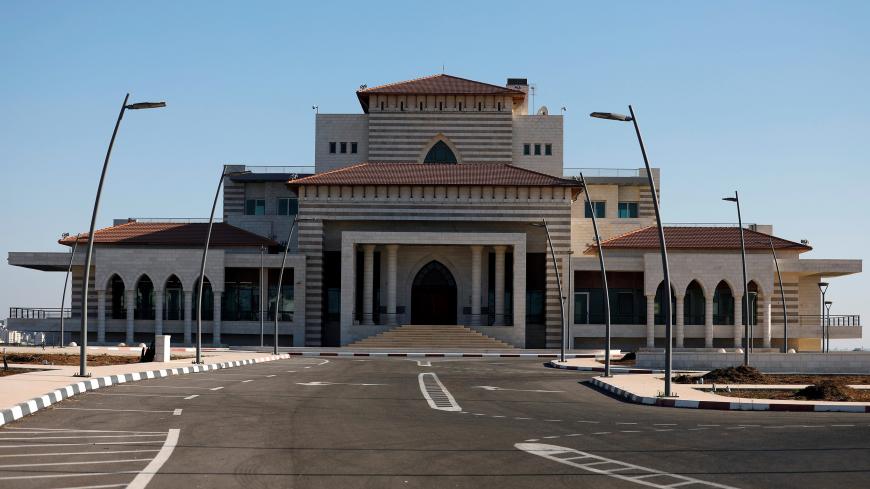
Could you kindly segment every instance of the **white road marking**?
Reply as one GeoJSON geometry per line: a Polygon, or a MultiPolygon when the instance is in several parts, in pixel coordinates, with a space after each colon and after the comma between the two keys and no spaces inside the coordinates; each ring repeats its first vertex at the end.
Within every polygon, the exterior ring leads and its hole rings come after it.
{"type": "Polygon", "coordinates": [[[275,377],[276,375],[274,374],[270,374],[272,375],[266,375],[267,378],[275,377]]]}
{"type": "Polygon", "coordinates": [[[164,436],[164,434],[157,435],[153,434],[129,434],[127,435],[90,435],[68,436],[51,436],[29,437],[0,437],[0,441],[9,440],[36,440],[59,439],[71,439],[94,438],[117,438],[140,437],[145,437],[164,436]]]}
{"type": "Polygon", "coordinates": [[[850,424],[832,424],[831,427],[853,427],[856,425],[850,424]]]}
{"type": "Polygon", "coordinates": [[[654,423],[653,426],[677,426],[677,424],[675,423],[654,423]]]}
{"type": "Polygon", "coordinates": [[[113,393],[109,393],[89,392],[88,395],[113,396],[121,396],[144,397],[159,397],[172,398],[185,397],[182,395],[176,395],[154,394],[135,394],[113,393]]]}
{"type": "Polygon", "coordinates": [[[296,373],[296,371],[292,370],[288,371],[285,372],[289,373],[296,373]]]}
{"type": "Polygon", "coordinates": [[[175,409],[172,414],[178,416],[182,414],[182,409],[175,409]]]}
{"type": "Polygon", "coordinates": [[[125,487],[127,484],[109,484],[107,485],[93,485],[85,486],[65,487],[59,489],[104,489],[120,487],[125,487]]]}
{"type": "Polygon", "coordinates": [[[635,422],[615,422],[616,425],[636,425],[639,423],[635,422]]]}
{"type": "Polygon", "coordinates": [[[417,366],[424,367],[431,367],[431,361],[417,360],[417,366]]]}
{"type": "Polygon", "coordinates": [[[67,410],[90,411],[99,411],[122,412],[131,412],[154,413],[167,413],[173,411],[161,410],[147,410],[125,409],[96,408],[85,408],[63,407],[56,407],[53,409],[62,410],[67,410]]]}
{"type": "Polygon", "coordinates": [[[418,378],[419,387],[422,394],[431,408],[438,410],[455,412],[463,410],[462,409],[451,394],[441,382],[435,372],[419,373],[418,378]]]}
{"type": "Polygon", "coordinates": [[[511,391],[522,392],[545,393],[559,393],[565,391],[557,390],[529,390],[519,389],[505,388],[494,386],[489,386],[484,385],[480,386],[474,386],[471,388],[480,388],[489,391],[511,391]]]}
{"type": "Polygon", "coordinates": [[[546,419],[543,421],[548,422],[561,422],[564,420],[556,419],[546,419]]]}
{"type": "Polygon", "coordinates": [[[148,434],[164,434],[167,432],[159,431],[142,431],[120,430],[87,430],[63,428],[48,428],[26,427],[5,427],[4,430],[27,430],[53,432],[78,432],[101,433],[125,433],[148,434]]]}
{"type": "Polygon", "coordinates": [[[80,443],[48,443],[28,444],[6,445],[0,445],[0,448],[33,448],[38,447],[42,448],[47,447],[58,447],[81,446],[110,445],[139,445],[158,444],[163,442],[156,440],[154,441],[134,441],[112,442],[102,442],[80,443]]]}
{"type": "Polygon", "coordinates": [[[650,487],[661,488],[668,488],[691,484],[722,489],[735,489],[734,487],[710,482],[681,475],[666,472],[599,456],[560,446],[534,443],[518,443],[514,446],[520,450],[560,463],[595,473],[650,487]],[[654,477],[674,479],[679,482],[670,481],[661,484],[645,480],[654,477]],[[644,474],[628,475],[617,473],[626,470],[633,470],[644,474]],[[619,467],[604,469],[596,468],[595,465],[606,465],[612,466],[616,465],[619,467]]]}
{"type": "Polygon", "coordinates": [[[705,427],[718,427],[722,425],[717,424],[699,424],[696,426],[705,427]]]}
{"type": "Polygon", "coordinates": [[[192,386],[183,386],[161,385],[143,385],[132,383],[134,384],[128,384],[118,384],[114,387],[142,388],[156,388],[183,389],[187,390],[194,389],[198,389],[207,390],[205,389],[215,390],[211,388],[192,386]]]}
{"type": "Polygon", "coordinates": [[[128,450],[106,451],[65,452],[45,453],[6,454],[0,455],[0,458],[27,457],[59,456],[72,455],[101,455],[108,454],[129,453],[158,452],[160,449],[149,449],[145,450],[128,450]]]}
{"type": "Polygon", "coordinates": [[[215,391],[220,390],[224,388],[223,386],[218,386],[220,387],[215,387],[208,390],[210,390],[215,391]]]}
{"type": "Polygon", "coordinates": [[[576,421],[579,423],[584,423],[597,424],[601,422],[599,421],[595,421],[581,420],[576,421]]]}
{"type": "Polygon", "coordinates": [[[253,379],[250,379],[242,381],[242,383],[246,383],[253,382],[253,379]]]}
{"type": "Polygon", "coordinates": [[[590,433],[593,435],[604,435],[611,434],[611,432],[607,431],[603,432],[598,432],[590,433]]]}
{"type": "Polygon", "coordinates": [[[41,463],[27,464],[14,464],[0,465],[0,469],[4,469],[28,467],[53,466],[68,465],[90,465],[94,464],[117,463],[140,462],[148,461],[151,459],[145,458],[141,459],[128,459],[114,460],[92,461],[62,462],[41,463]]]}
{"type": "Polygon", "coordinates": [[[127,487],[130,489],[144,489],[153,477],[160,469],[164,463],[168,460],[178,442],[180,429],[170,429],[163,446],[153,460],[140,472],[136,476],[127,487]]]}
{"type": "Polygon", "coordinates": [[[183,398],[185,399],[183,400],[190,400],[195,398],[199,396],[200,395],[193,394],[195,395],[191,395],[183,398]]]}
{"type": "Polygon", "coordinates": [[[345,383],[331,382],[313,381],[311,382],[297,383],[297,385],[310,386],[320,386],[339,385],[362,386],[382,386],[388,384],[370,383],[345,383]]]}
{"type": "Polygon", "coordinates": [[[132,474],[137,473],[137,471],[116,471],[114,472],[93,472],[71,473],[65,473],[42,475],[9,476],[0,477],[0,480],[10,480],[33,479],[53,478],[72,477],[88,477],[109,475],[132,474]]]}

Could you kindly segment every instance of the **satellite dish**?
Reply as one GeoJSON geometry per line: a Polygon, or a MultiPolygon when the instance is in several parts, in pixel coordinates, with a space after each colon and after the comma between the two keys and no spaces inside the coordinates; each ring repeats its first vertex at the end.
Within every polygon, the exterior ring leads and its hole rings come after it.
{"type": "Polygon", "coordinates": [[[548,108],[546,106],[542,106],[537,112],[537,115],[543,115],[545,116],[549,114],[548,108]]]}

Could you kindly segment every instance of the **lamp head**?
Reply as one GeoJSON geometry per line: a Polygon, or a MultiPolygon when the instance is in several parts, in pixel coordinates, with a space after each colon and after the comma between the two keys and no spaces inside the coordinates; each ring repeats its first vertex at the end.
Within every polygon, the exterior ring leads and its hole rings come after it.
{"type": "Polygon", "coordinates": [[[126,105],[126,109],[133,110],[146,109],[157,108],[161,108],[166,106],[166,102],[160,101],[162,102],[143,102],[126,105]]]}
{"type": "Polygon", "coordinates": [[[626,122],[632,121],[634,119],[630,116],[616,113],[606,112],[592,112],[589,117],[604,119],[626,122]]]}
{"type": "Polygon", "coordinates": [[[825,301],[824,304],[829,307],[831,306],[833,302],[831,301],[825,301]]]}
{"type": "Polygon", "coordinates": [[[736,202],[738,201],[738,199],[734,197],[727,197],[722,199],[723,201],[736,202]]]}
{"type": "Polygon", "coordinates": [[[829,285],[829,283],[827,282],[820,282],[819,281],[818,286],[822,293],[825,293],[829,285]]]}
{"type": "Polygon", "coordinates": [[[67,232],[63,233],[62,234],[62,239],[65,238],[69,237],[70,233],[65,233],[67,232]]]}

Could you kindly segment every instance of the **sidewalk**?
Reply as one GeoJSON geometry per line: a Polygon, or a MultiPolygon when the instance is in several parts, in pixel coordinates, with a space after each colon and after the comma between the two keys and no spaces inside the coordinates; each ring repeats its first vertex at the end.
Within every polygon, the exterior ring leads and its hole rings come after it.
{"type": "MultiPolygon", "coordinates": [[[[75,377],[79,370],[79,366],[47,366],[28,364],[10,364],[10,367],[38,369],[31,372],[0,377],[0,413],[30,401],[43,398],[56,391],[62,390],[74,384],[87,383],[106,377],[130,374],[136,374],[162,370],[179,369],[179,374],[181,368],[187,368],[190,372],[194,371],[191,357],[164,362],[135,363],[118,365],[89,367],[90,378],[75,377]]],[[[263,352],[241,351],[216,351],[203,353],[203,360],[205,365],[253,363],[254,360],[277,357],[264,357],[263,352]]],[[[195,371],[206,370],[201,368],[195,371]]],[[[91,390],[87,388],[80,390],[91,390]]]]}
{"type": "MultiPolygon", "coordinates": [[[[557,360],[550,361],[547,365],[548,367],[568,370],[585,371],[604,372],[603,355],[603,350],[600,350],[598,355],[591,357],[576,358],[568,359],[564,362],[557,360]]],[[[621,366],[618,364],[611,363],[611,373],[616,374],[636,374],[661,372],[662,371],[647,369],[641,369],[629,366],[621,366]]],[[[621,358],[621,354],[616,354],[612,352],[619,352],[619,350],[611,350],[612,354],[612,358],[621,358]]]]}
{"type": "Polygon", "coordinates": [[[702,386],[694,384],[682,384],[672,383],[672,393],[676,396],[671,398],[660,397],[664,391],[664,377],[660,374],[639,374],[608,377],[594,377],[591,383],[598,388],[611,393],[627,401],[640,404],[669,407],[700,409],[769,411],[828,411],[870,413],[870,403],[821,401],[771,400],[722,396],[696,388],[702,386]]]}

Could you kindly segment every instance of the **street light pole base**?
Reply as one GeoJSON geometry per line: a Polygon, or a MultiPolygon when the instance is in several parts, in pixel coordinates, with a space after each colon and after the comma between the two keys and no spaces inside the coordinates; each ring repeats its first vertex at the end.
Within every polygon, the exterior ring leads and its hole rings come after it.
{"type": "Polygon", "coordinates": [[[75,376],[73,377],[89,378],[91,377],[91,373],[87,373],[83,375],[79,373],[73,375],[75,376]]]}

